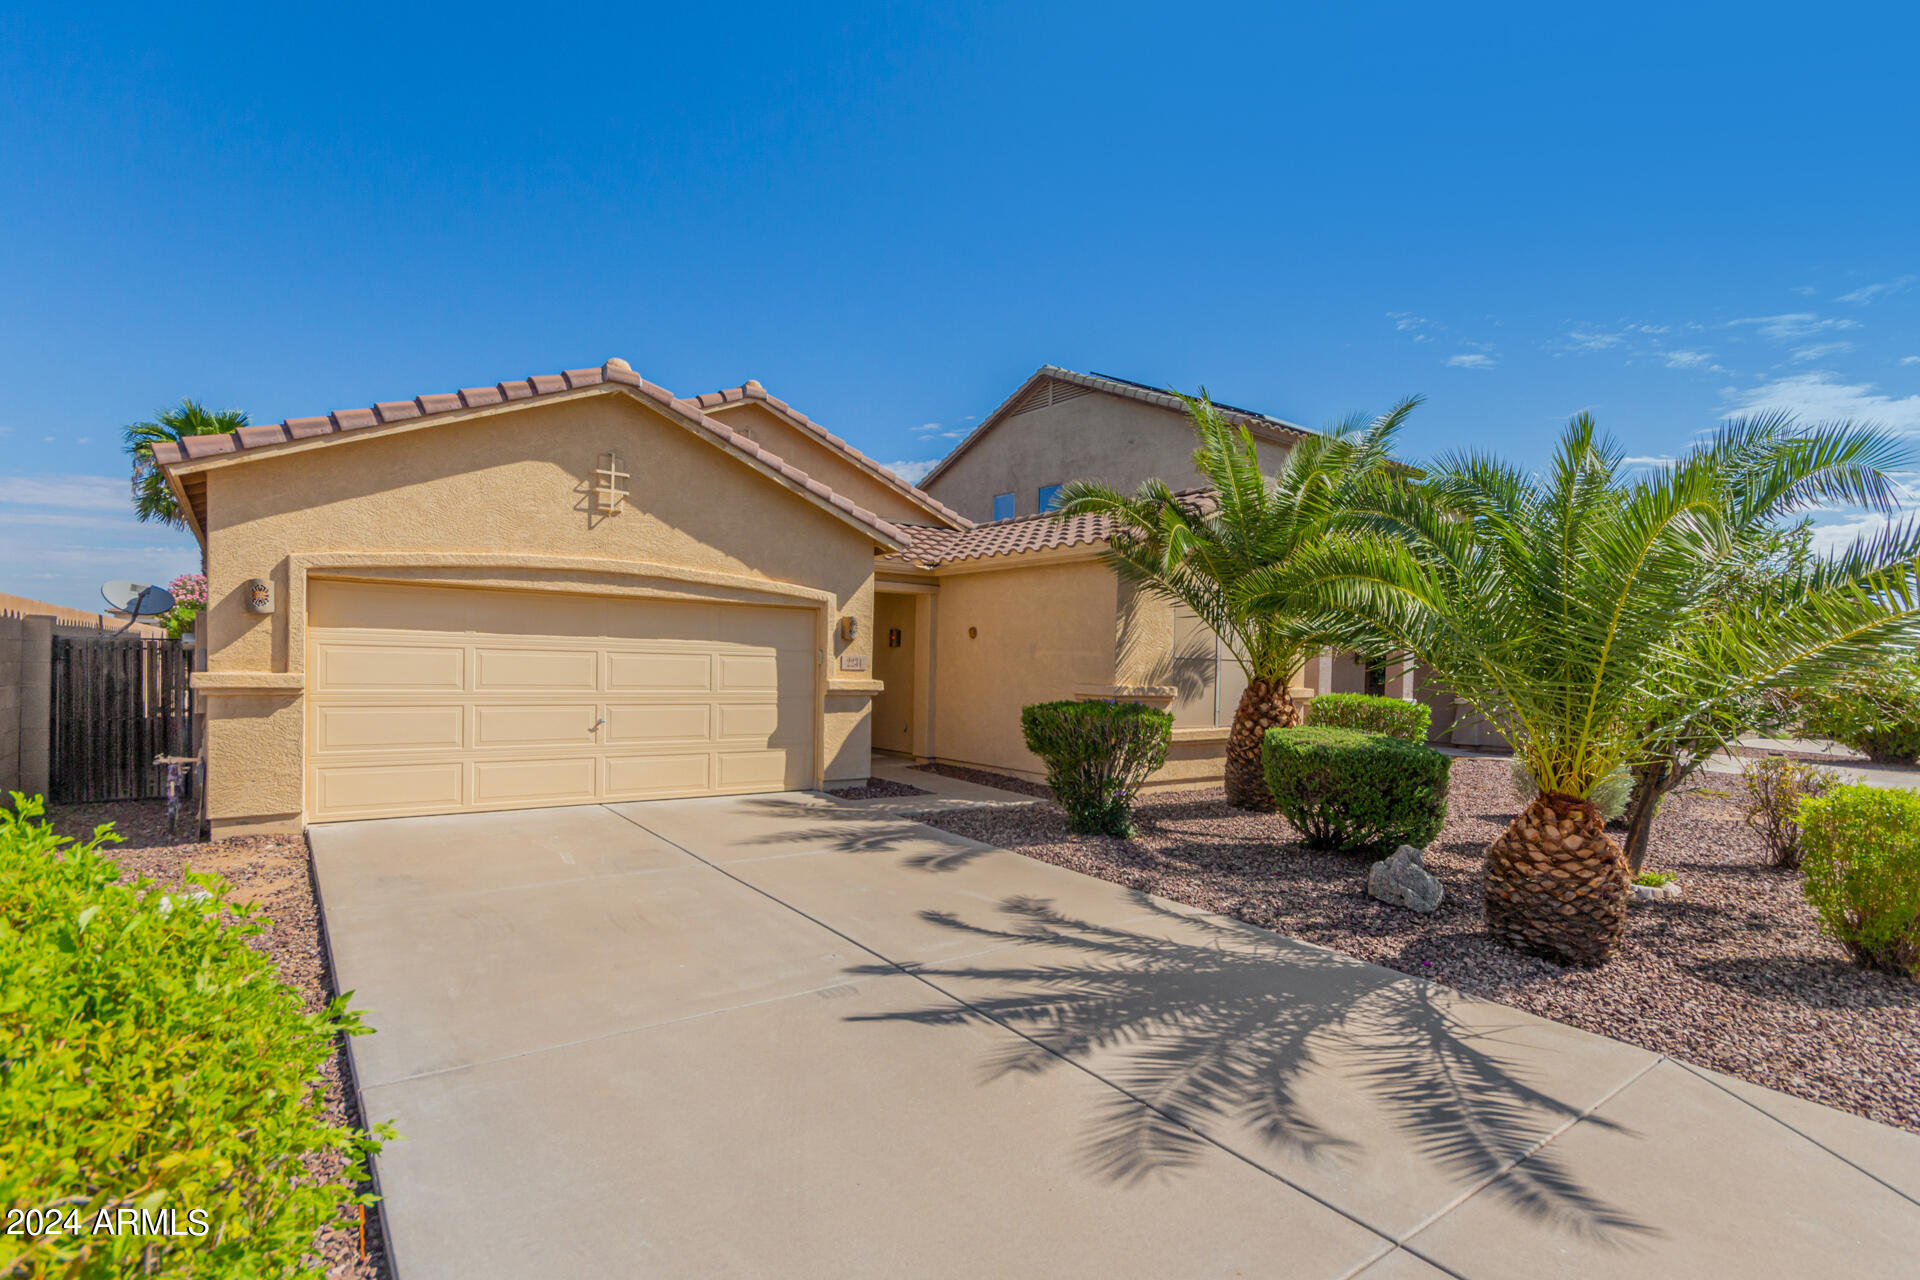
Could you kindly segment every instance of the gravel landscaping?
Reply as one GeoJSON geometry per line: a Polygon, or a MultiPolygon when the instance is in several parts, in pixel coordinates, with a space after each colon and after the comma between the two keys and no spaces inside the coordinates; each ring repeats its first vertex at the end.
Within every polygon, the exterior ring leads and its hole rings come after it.
{"type": "Polygon", "coordinates": [[[906,783],[878,777],[872,777],[859,784],[842,784],[826,788],[828,794],[840,799],[851,800],[906,798],[931,794],[926,790],[906,783]]]}
{"type": "Polygon", "coordinates": [[[937,763],[914,766],[921,771],[1021,794],[1050,799],[1053,791],[1044,784],[990,771],[937,763]]]}
{"type": "MultiPolygon", "coordinates": [[[[1668,798],[1657,821],[1647,870],[1672,872],[1684,889],[1679,899],[1633,905],[1625,942],[1611,963],[1596,971],[1570,969],[1510,950],[1486,937],[1481,901],[1483,852],[1520,806],[1503,759],[1456,759],[1447,823],[1427,852],[1426,866],[1445,885],[1446,899],[1431,917],[1379,903],[1364,893],[1369,858],[1304,850],[1282,818],[1231,810],[1218,788],[1149,793],[1136,809],[1140,835],[1132,841],[1070,833],[1056,804],[918,814],[928,825],[1239,919],[1536,1014],[1920,1133],[1920,983],[1853,967],[1804,902],[1797,873],[1768,867],[1763,847],[1715,781],[1668,798]]],[[[939,773],[1028,792],[1033,785],[976,771],[941,768],[939,773]]]]}
{"type": "MultiPolygon", "coordinates": [[[[259,903],[272,923],[253,942],[273,958],[284,980],[298,991],[309,1011],[323,1007],[334,994],[321,943],[305,840],[302,836],[254,836],[215,842],[169,844],[164,802],[148,801],[54,807],[47,816],[61,834],[84,838],[99,824],[111,822],[126,841],[105,850],[124,869],[127,882],[143,875],[164,884],[177,883],[184,868],[219,874],[233,884],[234,900],[259,903]]],[[[366,1261],[361,1259],[358,1208],[336,1228],[324,1231],[317,1243],[328,1277],[338,1280],[385,1280],[388,1274],[379,1236],[377,1215],[369,1211],[366,1220],[366,1261]]],[[[327,1114],[333,1121],[363,1125],[347,1090],[344,1045],[323,1066],[327,1114]]],[[[339,1158],[331,1155],[309,1161],[308,1167],[317,1178],[337,1178],[343,1165],[339,1158]]]]}

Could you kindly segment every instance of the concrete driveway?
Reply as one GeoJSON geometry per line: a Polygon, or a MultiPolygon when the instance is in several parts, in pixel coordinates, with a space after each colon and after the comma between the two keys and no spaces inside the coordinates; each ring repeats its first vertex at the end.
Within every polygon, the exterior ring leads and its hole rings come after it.
{"type": "Polygon", "coordinates": [[[310,833],[336,975],[378,1032],[351,1042],[365,1112],[404,1134],[377,1162],[399,1278],[718,1276],[762,1277],[1239,1276],[1413,1280],[1422,1277],[1906,1277],[1920,1251],[1920,1138],[1240,925],[823,796],[795,794],[315,826],[310,833]]]}

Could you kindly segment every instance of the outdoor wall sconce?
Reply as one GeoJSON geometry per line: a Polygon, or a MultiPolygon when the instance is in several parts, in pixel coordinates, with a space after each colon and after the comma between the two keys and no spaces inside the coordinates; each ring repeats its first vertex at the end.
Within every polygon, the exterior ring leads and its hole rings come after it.
{"type": "Polygon", "coordinates": [[[253,614],[272,614],[275,610],[273,583],[269,579],[256,578],[248,581],[244,588],[244,599],[246,611],[253,614]]]}
{"type": "Polygon", "coordinates": [[[976,639],[978,635],[978,631],[977,627],[971,626],[968,628],[969,639],[976,639]]]}
{"type": "Polygon", "coordinates": [[[843,641],[850,642],[855,639],[858,631],[858,619],[849,615],[841,619],[839,626],[840,637],[843,641]]]}

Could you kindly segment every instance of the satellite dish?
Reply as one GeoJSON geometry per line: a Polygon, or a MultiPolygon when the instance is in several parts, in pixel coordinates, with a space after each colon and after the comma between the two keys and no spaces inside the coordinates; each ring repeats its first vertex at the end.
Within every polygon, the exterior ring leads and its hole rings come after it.
{"type": "Polygon", "coordinates": [[[171,592],[161,586],[144,584],[131,580],[120,580],[106,583],[102,588],[102,595],[109,606],[109,612],[128,619],[121,632],[125,631],[142,616],[156,616],[174,608],[175,599],[171,592]]]}

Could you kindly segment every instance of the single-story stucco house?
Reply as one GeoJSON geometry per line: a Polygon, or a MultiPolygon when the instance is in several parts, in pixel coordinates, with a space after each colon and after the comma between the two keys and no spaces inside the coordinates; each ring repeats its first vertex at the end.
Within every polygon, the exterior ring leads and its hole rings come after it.
{"type": "MultiPolygon", "coordinates": [[[[215,836],[296,829],[307,822],[821,787],[868,777],[873,749],[1039,777],[1018,729],[1021,705],[1061,697],[1123,697],[1174,708],[1176,747],[1157,784],[1218,778],[1238,673],[1194,620],[1132,592],[1100,561],[1101,523],[1044,515],[1042,487],[1074,478],[1191,480],[1191,438],[1177,398],[1123,381],[1043,367],[916,488],[753,383],[693,398],[675,397],[615,358],[604,365],[188,439],[154,453],[206,554],[211,602],[198,631],[209,815],[215,836]],[[1011,492],[1021,509],[995,520],[995,499],[1011,492]]],[[[1297,692],[1364,687],[1369,674],[1349,656],[1326,655],[1302,673],[1297,692]]],[[[1246,414],[1277,462],[1302,428],[1246,414]]],[[[1412,675],[1396,669],[1374,681],[1411,697],[1412,675]]]]}

